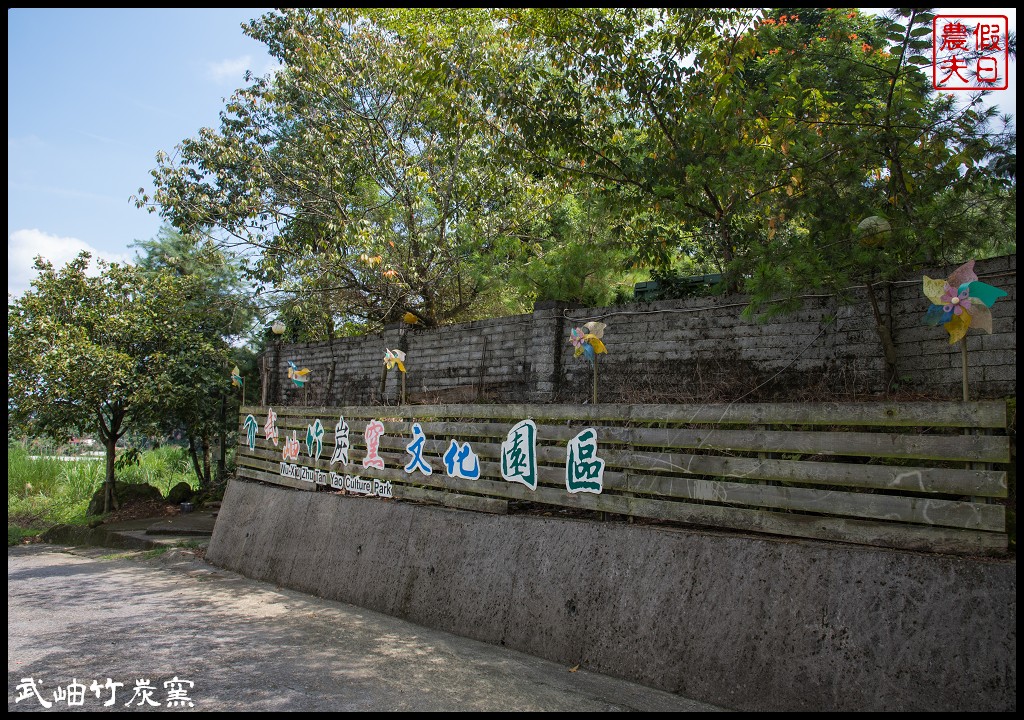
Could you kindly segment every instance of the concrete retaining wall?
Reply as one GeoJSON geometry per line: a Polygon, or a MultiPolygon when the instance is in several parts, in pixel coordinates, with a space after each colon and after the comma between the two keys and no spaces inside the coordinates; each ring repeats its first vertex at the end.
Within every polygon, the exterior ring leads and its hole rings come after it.
{"type": "Polygon", "coordinates": [[[213,563],[248,576],[405,618],[416,623],[652,686],[732,709],[758,711],[1015,710],[1016,670],[1016,586],[1014,561],[985,561],[827,544],[520,515],[496,516],[374,499],[305,492],[235,481],[228,487],[207,557],[213,563]]]}

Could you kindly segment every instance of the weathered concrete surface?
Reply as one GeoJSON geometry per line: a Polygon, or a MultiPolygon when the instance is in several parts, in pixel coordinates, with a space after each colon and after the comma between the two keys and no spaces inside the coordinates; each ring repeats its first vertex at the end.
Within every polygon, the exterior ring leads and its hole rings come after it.
{"type": "Polygon", "coordinates": [[[740,710],[1013,710],[1016,704],[1016,562],[963,559],[830,544],[663,530],[613,523],[599,523],[530,516],[498,516],[323,493],[305,493],[237,481],[230,483],[207,556],[213,563],[249,576],[404,618],[416,623],[631,680],[707,702],[740,710]]]}

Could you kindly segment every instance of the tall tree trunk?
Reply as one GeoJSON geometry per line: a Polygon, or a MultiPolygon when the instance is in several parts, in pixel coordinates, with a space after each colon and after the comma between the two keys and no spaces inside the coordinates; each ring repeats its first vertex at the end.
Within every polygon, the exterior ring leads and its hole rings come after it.
{"type": "Polygon", "coordinates": [[[192,462],[193,468],[201,487],[203,486],[203,475],[197,452],[197,448],[195,440],[193,436],[189,433],[188,437],[189,441],[189,455],[192,462]]]}
{"type": "Polygon", "coordinates": [[[106,468],[104,484],[104,491],[103,514],[119,508],[116,496],[115,475],[116,440],[114,436],[109,436],[104,439],[106,454],[106,468]]]}
{"type": "MultiPolygon", "coordinates": [[[[879,337],[883,350],[885,365],[885,372],[886,392],[891,387],[897,376],[898,370],[897,362],[898,357],[891,331],[891,320],[888,313],[883,317],[875,292],[873,284],[869,282],[866,287],[875,322],[876,331],[879,337]]],[[[891,296],[887,305],[891,310],[891,296]]]]}
{"type": "Polygon", "coordinates": [[[105,449],[106,461],[105,477],[103,487],[103,514],[118,509],[119,505],[116,496],[115,475],[116,443],[119,437],[118,433],[124,415],[121,408],[109,408],[110,414],[109,423],[100,408],[96,412],[99,435],[105,449]]]}
{"type": "Polygon", "coordinates": [[[202,488],[205,489],[209,487],[211,483],[211,476],[212,454],[209,433],[204,433],[202,437],[203,463],[203,469],[202,488]]]}

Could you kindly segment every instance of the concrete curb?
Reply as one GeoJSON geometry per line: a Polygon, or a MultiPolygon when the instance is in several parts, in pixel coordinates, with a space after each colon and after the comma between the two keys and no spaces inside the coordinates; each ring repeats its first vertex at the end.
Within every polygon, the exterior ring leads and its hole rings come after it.
{"type": "Polygon", "coordinates": [[[216,513],[199,511],[192,513],[159,518],[149,518],[101,525],[95,528],[67,525],[59,525],[49,529],[41,535],[44,542],[63,545],[145,550],[168,545],[172,546],[190,540],[204,545],[208,543],[214,530],[216,513]]]}

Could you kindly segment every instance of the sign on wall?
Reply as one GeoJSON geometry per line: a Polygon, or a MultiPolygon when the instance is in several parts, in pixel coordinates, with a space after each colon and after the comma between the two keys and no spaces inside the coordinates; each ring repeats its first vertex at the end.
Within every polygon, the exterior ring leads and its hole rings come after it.
{"type": "MultiPolygon", "coordinates": [[[[376,478],[362,478],[360,470],[385,470],[389,468],[387,460],[380,455],[381,441],[387,436],[384,423],[377,419],[370,420],[363,431],[361,447],[353,441],[350,426],[343,416],[339,416],[333,432],[333,448],[327,470],[318,466],[323,454],[326,429],[319,417],[306,424],[304,448],[296,429],[284,438],[279,471],[281,477],[326,486],[349,493],[392,498],[392,481],[376,478]],[[354,449],[357,457],[350,457],[354,449]]],[[[434,474],[435,467],[442,467],[448,477],[472,481],[482,478],[481,460],[470,442],[451,437],[432,439],[447,440],[447,449],[440,458],[431,458],[426,452],[429,439],[420,422],[414,422],[405,449],[406,459],[394,466],[409,476],[411,483],[418,476],[428,477],[434,474]]],[[[521,484],[534,491],[538,488],[537,427],[533,420],[525,419],[510,426],[500,449],[499,465],[501,478],[507,482],[521,484]]],[[[585,492],[598,494],[602,492],[605,461],[599,457],[597,431],[593,428],[586,428],[567,443],[565,469],[566,491],[571,494],[585,492]]],[[[260,440],[271,450],[279,443],[278,415],[269,407],[261,440],[258,436],[259,421],[253,414],[247,415],[243,424],[248,447],[253,451],[260,440]]]]}

